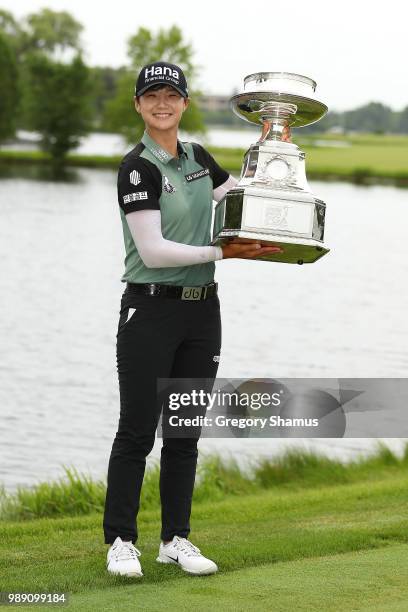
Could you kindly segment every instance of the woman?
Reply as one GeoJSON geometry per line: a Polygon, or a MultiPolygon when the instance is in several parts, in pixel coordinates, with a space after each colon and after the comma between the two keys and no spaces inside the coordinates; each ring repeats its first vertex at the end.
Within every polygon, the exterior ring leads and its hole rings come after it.
{"type": "MultiPolygon", "coordinates": [[[[110,573],[131,576],[143,576],[138,558],[141,553],[134,545],[137,539],[136,520],[147,455],[151,451],[160,414],[156,390],[157,378],[215,378],[218,370],[221,342],[220,306],[214,281],[215,261],[232,257],[251,258],[264,253],[280,251],[279,247],[263,247],[259,244],[230,243],[224,247],[210,246],[212,201],[219,200],[237,181],[220,167],[206,150],[198,144],[182,143],[178,140],[179,122],[189,103],[186,79],[178,66],[164,62],[155,62],[144,67],[138,77],[135,90],[135,108],[145,122],[145,132],[140,143],[123,158],[118,175],[118,197],[126,251],[124,281],[128,284],[122,298],[117,337],[117,359],[120,393],[120,419],[109,462],[103,529],[106,543],[110,545],[107,557],[107,568],[110,573]]],[[[198,451],[196,438],[163,437],[160,465],[161,540],[157,562],[177,564],[190,574],[209,574],[217,571],[217,565],[187,539],[190,531],[190,517],[198,451]]]]}

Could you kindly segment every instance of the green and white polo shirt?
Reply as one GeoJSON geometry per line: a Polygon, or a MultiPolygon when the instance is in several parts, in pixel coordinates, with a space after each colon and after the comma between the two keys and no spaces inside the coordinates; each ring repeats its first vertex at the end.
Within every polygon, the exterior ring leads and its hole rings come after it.
{"type": "Polygon", "coordinates": [[[140,143],[123,158],[118,173],[118,196],[126,254],[125,259],[125,271],[121,280],[136,283],[158,283],[185,286],[199,286],[214,281],[215,262],[179,267],[147,268],[140,257],[127,224],[126,215],[131,212],[144,209],[157,209],[161,211],[162,236],[167,240],[197,246],[210,245],[213,191],[228,179],[229,174],[218,165],[213,158],[200,144],[177,142],[178,157],[173,157],[159,145],[145,132],[140,143]]]}

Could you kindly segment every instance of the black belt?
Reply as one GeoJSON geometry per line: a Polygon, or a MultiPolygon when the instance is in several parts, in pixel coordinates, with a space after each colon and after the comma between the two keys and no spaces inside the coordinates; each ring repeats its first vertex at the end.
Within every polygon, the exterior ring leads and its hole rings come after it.
{"type": "Polygon", "coordinates": [[[127,290],[132,293],[136,293],[156,297],[170,297],[185,300],[205,300],[217,294],[217,283],[212,283],[202,286],[185,286],[187,287],[150,283],[144,284],[127,282],[127,290]]]}

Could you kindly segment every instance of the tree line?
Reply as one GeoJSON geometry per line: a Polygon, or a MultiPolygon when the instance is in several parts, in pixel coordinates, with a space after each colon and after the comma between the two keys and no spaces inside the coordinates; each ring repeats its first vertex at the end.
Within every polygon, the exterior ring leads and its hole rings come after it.
{"type": "MultiPolygon", "coordinates": [[[[200,111],[197,102],[201,93],[193,87],[197,71],[193,61],[193,50],[190,44],[184,41],[181,30],[176,26],[153,33],[141,26],[127,41],[128,64],[119,68],[86,66],[81,41],[83,26],[66,11],[57,12],[46,8],[30,14],[18,22],[11,12],[0,10],[0,80],[2,87],[0,102],[0,142],[13,137],[19,128],[37,132],[41,135],[41,148],[50,154],[55,166],[63,165],[66,154],[78,145],[79,139],[91,131],[105,131],[123,134],[129,142],[136,142],[143,132],[143,121],[134,111],[133,95],[136,76],[144,64],[161,59],[182,65],[190,84],[192,102],[182,119],[181,128],[188,132],[204,132],[206,123],[243,125],[229,110],[214,113],[200,111]]],[[[305,131],[323,131],[335,128],[376,133],[408,133],[408,106],[398,113],[378,102],[373,102],[360,108],[342,113],[331,112],[317,124],[307,127],[305,131]]]]}
{"type": "Polygon", "coordinates": [[[378,102],[371,102],[353,110],[341,112],[329,112],[322,120],[317,123],[312,125],[304,129],[311,131],[326,131],[336,128],[340,128],[347,132],[365,132],[380,134],[390,133],[399,134],[408,134],[408,105],[401,111],[393,111],[390,107],[378,102]]]}
{"type": "MultiPolygon", "coordinates": [[[[371,102],[356,109],[342,112],[337,112],[329,111],[325,117],[316,123],[301,129],[303,133],[308,133],[325,132],[336,129],[346,132],[365,132],[380,134],[390,133],[399,134],[408,134],[408,106],[399,112],[393,111],[390,107],[378,102],[371,102]]],[[[218,111],[208,111],[203,113],[206,124],[227,125],[237,127],[243,127],[243,123],[241,119],[237,117],[229,111],[220,110],[218,111]]]]}

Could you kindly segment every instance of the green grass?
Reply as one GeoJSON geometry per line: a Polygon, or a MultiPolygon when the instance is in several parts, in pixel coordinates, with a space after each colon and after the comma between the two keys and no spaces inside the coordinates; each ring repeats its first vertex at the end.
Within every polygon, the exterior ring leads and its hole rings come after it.
{"type": "Polygon", "coordinates": [[[330,483],[330,461],[324,465],[313,459],[285,462],[281,457],[279,470],[264,477],[269,484],[251,493],[225,494],[224,498],[214,502],[211,495],[193,504],[191,540],[218,562],[219,574],[206,577],[190,577],[174,566],[164,566],[155,562],[159,541],[160,507],[140,510],[139,518],[139,541],[144,577],[136,580],[108,575],[105,568],[106,547],[103,543],[101,512],[80,516],[0,522],[0,591],[46,592],[68,591],[70,599],[69,607],[75,610],[188,610],[207,611],[215,607],[220,610],[334,611],[371,609],[386,612],[406,610],[408,598],[408,475],[406,460],[382,451],[366,463],[353,464],[346,479],[347,463],[341,478],[338,464],[330,483]],[[318,472],[312,480],[312,470],[318,472]]]}
{"type": "MultiPolygon", "coordinates": [[[[26,151],[0,150],[0,163],[5,164],[32,164],[49,165],[51,160],[50,155],[41,151],[26,151]]],[[[67,156],[67,166],[90,167],[98,167],[117,168],[123,156],[88,155],[71,154],[67,156]]]]}
{"type": "Polygon", "coordinates": [[[269,611],[278,612],[320,612],[349,611],[406,612],[408,592],[406,576],[408,572],[408,545],[396,545],[378,550],[361,551],[279,563],[260,565],[215,576],[211,578],[195,580],[193,585],[190,578],[169,581],[161,584],[159,590],[156,584],[139,584],[132,586],[115,587],[96,592],[90,591],[72,596],[70,602],[73,608],[80,611],[99,609],[107,611],[125,610],[168,611],[170,602],[171,609],[188,610],[192,608],[198,612],[207,612],[213,608],[225,612],[269,611]]]}
{"type": "MultiPolygon", "coordinates": [[[[389,474],[394,470],[408,469],[408,442],[401,457],[392,452],[387,446],[379,442],[376,450],[369,456],[363,456],[347,463],[307,450],[292,448],[273,458],[257,461],[244,472],[233,459],[226,460],[215,454],[210,455],[200,454],[194,498],[196,504],[208,501],[220,501],[229,497],[251,494],[274,488],[294,490],[330,484],[339,484],[375,480],[389,474]]],[[[19,486],[14,494],[7,493],[4,487],[0,487],[0,521],[5,520],[23,521],[36,518],[83,515],[103,511],[106,488],[105,482],[95,480],[85,474],[81,474],[73,467],[63,466],[64,476],[54,482],[41,482],[31,487],[19,486]]],[[[159,466],[158,462],[146,472],[142,490],[141,506],[146,509],[156,509],[159,505],[159,466]]]]}
{"type": "MultiPolygon", "coordinates": [[[[408,184],[408,136],[394,135],[357,134],[344,136],[329,134],[303,135],[301,130],[294,130],[292,137],[294,142],[306,153],[307,176],[311,179],[346,180],[358,183],[392,183],[403,186],[408,184]],[[337,147],[329,146],[334,141],[339,141],[349,146],[337,147]],[[318,146],[313,143],[317,141],[327,141],[328,146],[318,146]]],[[[49,165],[50,157],[43,153],[0,150],[0,165],[10,165],[33,164],[49,165]]],[[[122,156],[73,155],[68,156],[66,165],[76,167],[117,168],[122,156]]],[[[245,150],[240,148],[208,147],[221,166],[237,175],[240,171],[245,150]]]]}

